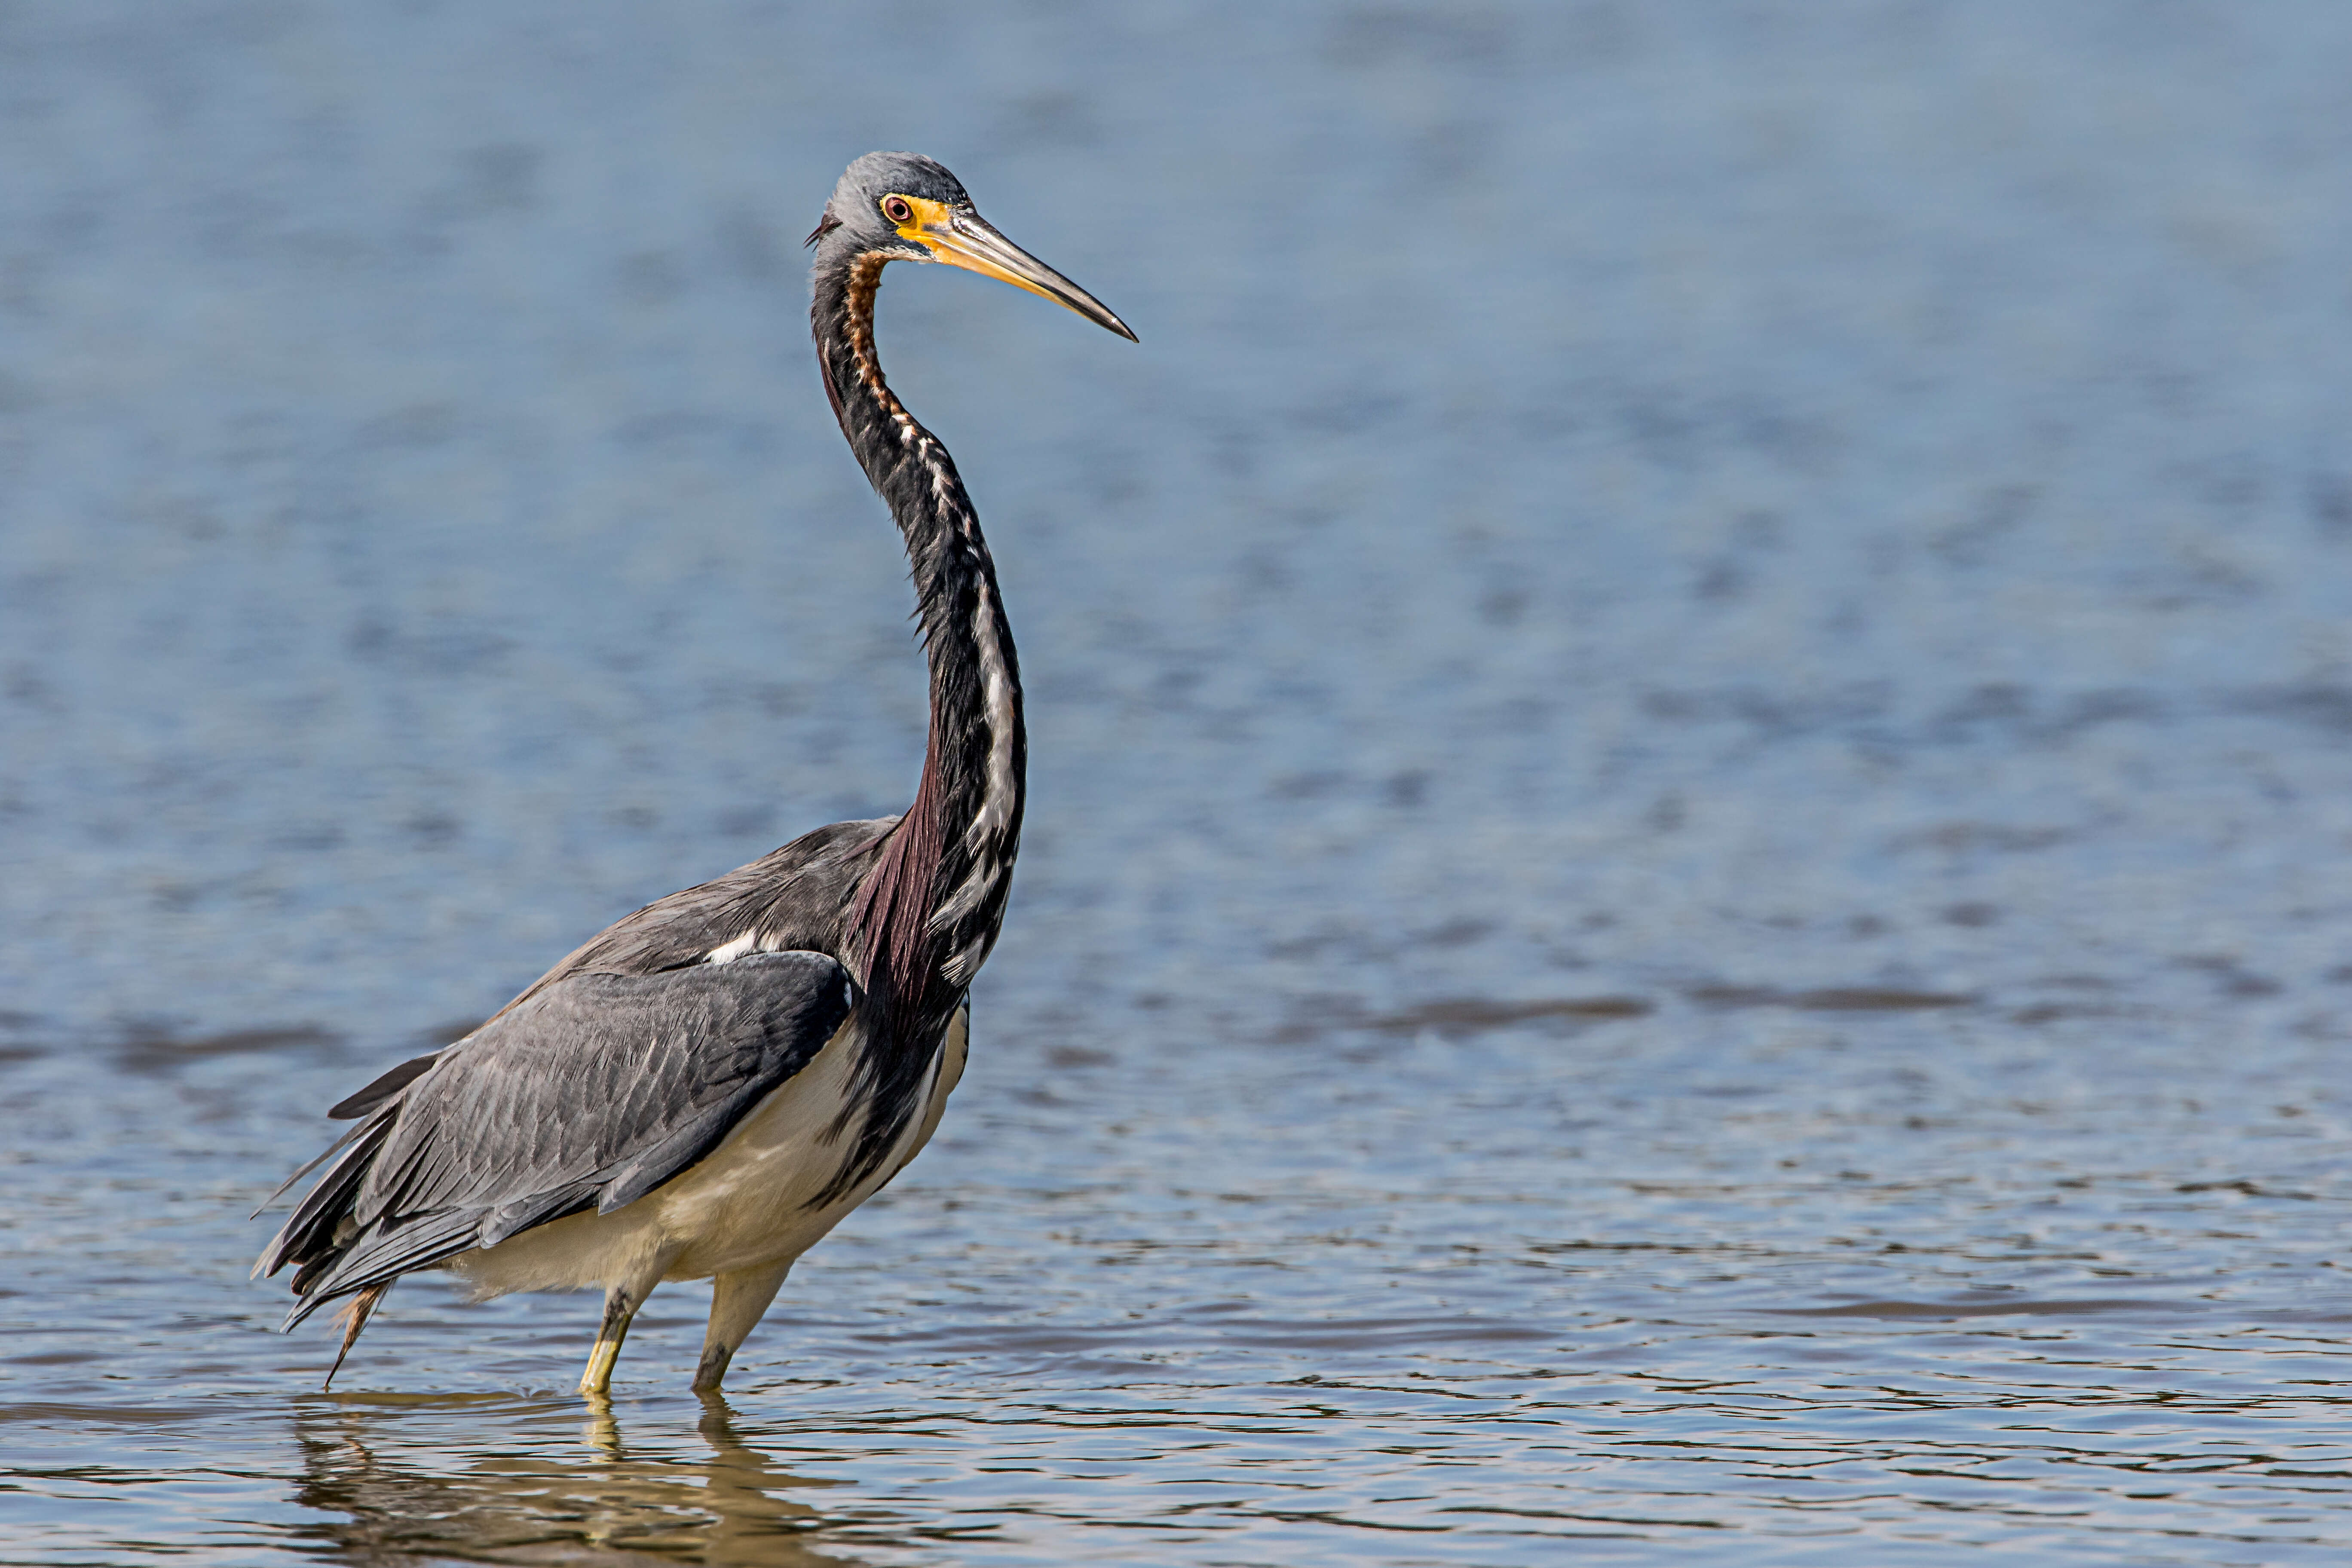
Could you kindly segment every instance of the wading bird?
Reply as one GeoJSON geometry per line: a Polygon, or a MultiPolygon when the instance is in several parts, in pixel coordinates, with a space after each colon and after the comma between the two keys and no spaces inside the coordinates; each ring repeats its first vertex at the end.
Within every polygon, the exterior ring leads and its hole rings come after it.
{"type": "Polygon", "coordinates": [[[728,875],[648,905],[594,936],[462,1041],[393,1068],[328,1112],[359,1124],[287,1183],[326,1166],[256,1265],[256,1277],[295,1264],[288,1330],[328,1301],[349,1298],[341,1359],[397,1278],[430,1267],[456,1272],[478,1299],[515,1291],[604,1287],[604,1315],[580,1387],[602,1395],[633,1317],[660,1281],[711,1278],[715,1294],[694,1387],[713,1390],[799,1256],[905,1166],[930,1137],[966,1059],[969,988],[1000,931],[1023,816],[1026,740],[1015,655],[988,548],[954,462],[886,384],[874,346],[873,305],[884,266],[901,259],[958,265],[1045,297],[1132,340],[1135,335],[1103,304],[982,221],[957,178],[923,156],[876,152],[848,166],[814,233],[812,323],[823,379],[845,439],[905,536],[929,675],[929,739],[913,805],[900,816],[822,827],[728,875]]]}

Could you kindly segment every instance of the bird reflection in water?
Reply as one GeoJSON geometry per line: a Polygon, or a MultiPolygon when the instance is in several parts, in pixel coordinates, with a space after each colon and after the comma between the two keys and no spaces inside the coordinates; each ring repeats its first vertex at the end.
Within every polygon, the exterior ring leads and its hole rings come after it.
{"type": "MultiPolygon", "coordinates": [[[[320,1529],[329,1558],[372,1563],[450,1556],[476,1562],[614,1565],[688,1563],[846,1568],[856,1560],[814,1549],[807,1538],[828,1521],[816,1509],[790,1494],[837,1484],[787,1473],[743,1440],[723,1399],[711,1395],[698,1427],[709,1454],[632,1452],[609,1400],[591,1400],[577,1458],[551,1444],[449,1456],[465,1467],[437,1473],[409,1457],[381,1457],[402,1435],[392,1425],[417,1405],[462,1406],[463,1399],[337,1400],[331,1411],[297,1415],[304,1477],[295,1500],[307,1507],[350,1517],[320,1529]]],[[[549,1406],[551,1417],[578,1406],[549,1406]]]]}

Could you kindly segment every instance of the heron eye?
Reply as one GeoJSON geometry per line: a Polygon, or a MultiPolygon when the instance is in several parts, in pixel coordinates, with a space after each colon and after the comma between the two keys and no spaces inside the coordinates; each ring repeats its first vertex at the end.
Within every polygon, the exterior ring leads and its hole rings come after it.
{"type": "Polygon", "coordinates": [[[903,225],[910,221],[914,215],[910,205],[904,197],[893,195],[885,198],[881,204],[884,214],[895,224],[903,225]]]}

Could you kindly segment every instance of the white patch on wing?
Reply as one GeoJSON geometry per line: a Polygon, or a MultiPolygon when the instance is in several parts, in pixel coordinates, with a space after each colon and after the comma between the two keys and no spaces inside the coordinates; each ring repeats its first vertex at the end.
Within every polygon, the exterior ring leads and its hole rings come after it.
{"type": "Polygon", "coordinates": [[[704,962],[713,964],[722,964],[750,954],[757,951],[761,934],[755,930],[711,950],[707,954],[704,962]]]}

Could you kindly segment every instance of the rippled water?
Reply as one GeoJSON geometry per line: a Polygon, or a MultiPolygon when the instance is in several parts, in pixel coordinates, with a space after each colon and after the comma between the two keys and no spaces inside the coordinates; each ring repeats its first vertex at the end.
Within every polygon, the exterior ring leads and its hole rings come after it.
{"type": "Polygon", "coordinates": [[[48,4],[0,10],[0,1561],[1150,1563],[2336,1563],[2352,1546],[2346,1038],[2352,1034],[2352,457],[2347,456],[2351,12],[2327,4],[981,7],[48,4]],[[1012,924],[978,991],[973,1067],[932,1150],[802,1265],[716,1405],[685,1393],[702,1303],[673,1286],[640,1319],[609,1411],[571,1395],[597,1304],[548,1296],[464,1308],[429,1279],[397,1290],[327,1396],[328,1331],[279,1339],[246,1212],[330,1131],[319,1110],[386,1063],[482,1016],[597,925],[820,822],[903,805],[921,751],[921,685],[895,543],[833,433],[803,342],[799,239],[847,157],[902,144],[943,157],[996,220],[1136,323],[1140,349],[966,276],[893,277],[882,310],[893,378],[955,449],[990,521],[1032,688],[1035,797],[1012,924]]]}

